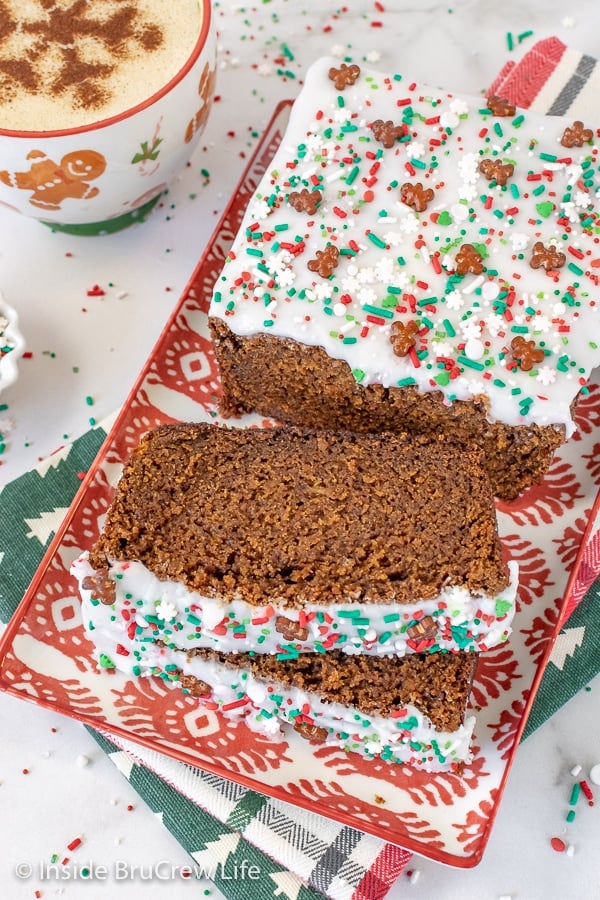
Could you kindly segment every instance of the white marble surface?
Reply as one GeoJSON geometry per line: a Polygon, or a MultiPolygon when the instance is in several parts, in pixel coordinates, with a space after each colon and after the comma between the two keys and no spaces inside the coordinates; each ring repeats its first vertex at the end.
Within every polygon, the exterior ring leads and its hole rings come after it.
{"type": "MultiPolygon", "coordinates": [[[[596,0],[583,0],[569,5],[531,0],[459,0],[455,3],[356,0],[310,3],[274,0],[243,4],[225,1],[214,4],[220,39],[219,99],[199,150],[158,211],[146,223],[119,235],[94,239],[52,234],[42,226],[0,208],[0,288],[18,313],[31,357],[21,362],[19,381],[1,395],[0,428],[7,446],[0,460],[0,485],[21,474],[64,442],[86,431],[90,415],[100,420],[120,406],[194,267],[262,127],[278,99],[294,96],[307,65],[319,55],[342,49],[359,61],[368,54],[375,64],[448,89],[480,93],[510,55],[517,60],[536,40],[552,35],[589,54],[600,55],[600,7],[596,0]],[[95,283],[106,290],[102,299],[86,295],[95,283]],[[515,38],[515,50],[508,52],[507,33],[515,38]],[[295,59],[282,55],[285,44],[295,59]]],[[[75,900],[202,896],[206,886],[133,878],[116,882],[56,883],[16,879],[15,864],[28,861],[35,867],[83,833],[86,860],[112,867],[116,859],[147,865],[164,859],[183,866],[189,859],[78,724],[0,694],[0,845],[0,896],[17,900],[60,895],[75,900]],[[87,766],[78,765],[80,755],[90,758],[87,766]]],[[[565,832],[572,766],[581,763],[584,775],[600,758],[599,678],[524,743],[517,755],[483,863],[469,871],[451,870],[416,857],[388,896],[392,898],[483,900],[503,897],[518,900],[593,900],[600,897],[600,787],[595,808],[583,807],[565,832]],[[575,848],[572,857],[552,851],[548,840],[560,834],[575,848]]]]}

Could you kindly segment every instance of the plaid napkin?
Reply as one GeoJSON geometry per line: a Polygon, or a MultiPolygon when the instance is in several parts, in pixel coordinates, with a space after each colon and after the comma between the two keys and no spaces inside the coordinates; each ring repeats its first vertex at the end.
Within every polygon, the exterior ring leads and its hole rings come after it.
{"type": "MultiPolygon", "coordinates": [[[[327,896],[340,900],[377,900],[382,899],[412,856],[408,851],[255,792],[124,741],[118,746],[104,735],[88,729],[100,746],[198,865],[215,871],[214,883],[229,900],[248,900],[244,879],[221,879],[215,860],[224,862],[221,873],[236,864],[256,865],[262,877],[252,883],[253,898],[269,900],[285,895],[305,900],[327,896]]],[[[105,438],[108,425],[97,427],[3,489],[0,523],[0,621],[7,622],[14,612],[80,484],[81,473],[88,469],[105,438]]],[[[590,527],[584,559],[567,609],[571,614],[555,644],[552,659],[541,684],[525,732],[526,737],[600,671],[600,632],[592,627],[600,593],[600,512],[590,527]]],[[[508,62],[489,90],[521,106],[590,120],[598,108],[598,64],[591,58],[568,48],[555,37],[536,44],[518,63],[508,62]]]]}

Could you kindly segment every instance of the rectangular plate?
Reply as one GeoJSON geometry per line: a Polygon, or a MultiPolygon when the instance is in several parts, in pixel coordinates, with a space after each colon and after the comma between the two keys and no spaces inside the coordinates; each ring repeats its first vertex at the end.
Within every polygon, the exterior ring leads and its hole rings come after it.
{"type": "MultiPolygon", "coordinates": [[[[79,602],[69,563],[95,540],[127,454],[145,431],[162,423],[184,420],[218,421],[219,376],[206,322],[211,293],[248,202],[281,139],[289,113],[289,102],[277,110],[189,283],[73,503],[0,645],[0,688],[77,719],[110,734],[133,741],[276,798],[319,813],[443,863],[465,868],[479,862],[491,831],[503,789],[536,690],[551,653],[565,611],[600,474],[595,459],[596,424],[600,415],[600,388],[594,383],[578,404],[578,434],[558,454],[545,481],[511,504],[498,503],[499,529],[508,554],[520,564],[521,582],[515,628],[508,644],[481,655],[472,697],[477,714],[473,761],[461,777],[448,773],[432,775],[310,743],[290,732],[279,742],[251,732],[246,726],[208,710],[159,679],[130,679],[117,672],[98,671],[93,648],[83,633],[79,602]]],[[[241,424],[255,424],[264,420],[248,415],[241,424]]]]}

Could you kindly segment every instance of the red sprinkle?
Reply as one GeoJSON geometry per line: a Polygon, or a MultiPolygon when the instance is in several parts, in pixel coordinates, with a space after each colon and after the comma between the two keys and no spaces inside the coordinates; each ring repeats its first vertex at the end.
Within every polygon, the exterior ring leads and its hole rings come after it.
{"type": "Polygon", "coordinates": [[[579,783],[582,791],[589,802],[589,805],[592,806],[594,802],[594,797],[591,789],[589,785],[585,780],[581,780],[579,783]]]}
{"type": "Polygon", "coordinates": [[[97,283],[93,287],[86,292],[88,296],[92,297],[97,296],[104,296],[105,292],[97,283]]]}
{"type": "Polygon", "coordinates": [[[566,850],[567,846],[564,840],[558,837],[553,837],[550,842],[553,849],[557,852],[563,852],[566,850]]]}
{"type": "Polygon", "coordinates": [[[77,837],[67,845],[67,850],[72,851],[76,849],[80,846],[81,846],[82,842],[81,838],[77,837]]]}

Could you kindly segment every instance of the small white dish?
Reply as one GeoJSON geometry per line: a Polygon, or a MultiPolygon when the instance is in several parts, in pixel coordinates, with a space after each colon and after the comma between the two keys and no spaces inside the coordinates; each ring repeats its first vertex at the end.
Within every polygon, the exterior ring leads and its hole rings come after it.
{"type": "Polygon", "coordinates": [[[24,340],[18,328],[18,317],[16,311],[6,302],[0,293],[0,393],[18,378],[18,361],[24,351],[24,340]]]}

